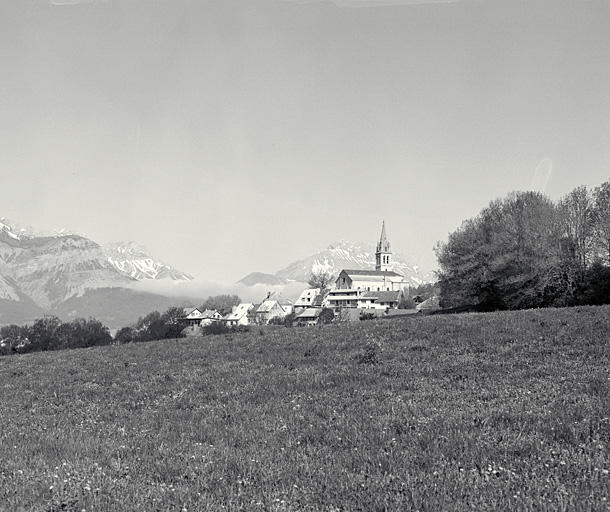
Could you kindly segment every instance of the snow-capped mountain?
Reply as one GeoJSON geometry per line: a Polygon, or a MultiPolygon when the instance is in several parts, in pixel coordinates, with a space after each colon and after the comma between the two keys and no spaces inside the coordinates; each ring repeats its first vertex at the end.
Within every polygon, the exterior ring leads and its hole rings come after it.
{"type": "MultiPolygon", "coordinates": [[[[290,264],[286,267],[276,272],[274,276],[265,273],[265,281],[255,281],[256,272],[239,281],[245,284],[252,285],[262,282],[266,284],[274,277],[280,282],[287,282],[294,281],[306,283],[310,278],[312,274],[322,271],[336,276],[342,269],[375,269],[375,245],[365,243],[356,243],[340,240],[331,244],[326,248],[290,264]]],[[[399,253],[392,253],[392,263],[394,271],[404,275],[406,280],[414,286],[427,282],[435,281],[433,275],[421,271],[418,266],[410,263],[407,257],[399,253]]]]}
{"type": "Polygon", "coordinates": [[[115,269],[124,275],[137,280],[152,279],[193,280],[192,276],[151,257],[145,248],[133,242],[116,242],[105,245],[104,249],[107,260],[115,269]]]}
{"type": "Polygon", "coordinates": [[[8,315],[13,322],[19,322],[19,303],[28,314],[22,321],[30,320],[37,307],[44,313],[53,312],[69,300],[73,310],[78,309],[74,304],[76,300],[98,290],[119,290],[129,288],[140,279],[193,279],[189,275],[154,259],[134,243],[113,244],[106,249],[89,239],[78,235],[55,231],[53,235],[39,236],[34,229],[19,228],[2,217],[0,223],[0,323],[5,323],[8,315]]]}

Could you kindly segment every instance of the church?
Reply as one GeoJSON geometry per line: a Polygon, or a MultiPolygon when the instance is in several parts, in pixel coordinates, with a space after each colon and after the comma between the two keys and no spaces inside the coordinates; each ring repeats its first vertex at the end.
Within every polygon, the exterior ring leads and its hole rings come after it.
{"type": "Polygon", "coordinates": [[[340,272],[335,282],[334,289],[330,291],[327,300],[328,306],[335,309],[348,308],[380,309],[397,308],[402,291],[408,284],[405,280],[403,275],[395,272],[392,267],[392,254],[385,227],[385,222],[383,221],[380,239],[376,247],[376,263],[375,270],[358,269],[354,270],[345,269],[340,272]]]}

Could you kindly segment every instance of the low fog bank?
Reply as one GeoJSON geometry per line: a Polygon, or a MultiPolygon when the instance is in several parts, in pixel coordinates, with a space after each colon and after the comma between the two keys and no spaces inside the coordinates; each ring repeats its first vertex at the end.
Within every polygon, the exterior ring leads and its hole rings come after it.
{"type": "Polygon", "coordinates": [[[239,283],[230,283],[218,281],[195,280],[191,281],[157,280],[138,281],[131,288],[135,291],[151,293],[176,298],[182,300],[189,297],[193,302],[192,306],[197,306],[210,296],[222,295],[226,294],[239,296],[242,302],[260,303],[266,297],[269,292],[278,292],[285,298],[294,302],[303,291],[309,287],[307,283],[296,282],[274,286],[261,284],[250,286],[239,283]]]}

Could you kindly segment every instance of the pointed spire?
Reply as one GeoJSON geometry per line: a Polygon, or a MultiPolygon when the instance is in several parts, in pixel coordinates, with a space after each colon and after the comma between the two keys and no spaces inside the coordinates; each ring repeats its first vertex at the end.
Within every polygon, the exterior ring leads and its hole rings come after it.
{"type": "Polygon", "coordinates": [[[377,252],[382,252],[389,253],[390,251],[390,245],[387,238],[385,224],[385,219],[382,224],[382,228],[380,240],[377,247],[377,252]]]}

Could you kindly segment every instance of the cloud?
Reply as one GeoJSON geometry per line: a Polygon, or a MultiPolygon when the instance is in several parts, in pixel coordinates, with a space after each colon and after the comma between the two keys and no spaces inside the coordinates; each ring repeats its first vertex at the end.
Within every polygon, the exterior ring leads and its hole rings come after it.
{"type": "Polygon", "coordinates": [[[227,294],[232,295],[238,295],[243,302],[259,303],[266,297],[268,292],[279,292],[286,298],[293,301],[299,296],[302,291],[309,286],[305,283],[299,283],[295,282],[284,285],[271,286],[262,284],[253,286],[248,286],[241,283],[229,283],[225,282],[196,280],[190,281],[149,280],[136,282],[132,287],[136,291],[152,293],[170,297],[191,299],[196,305],[210,296],[227,294]]]}

